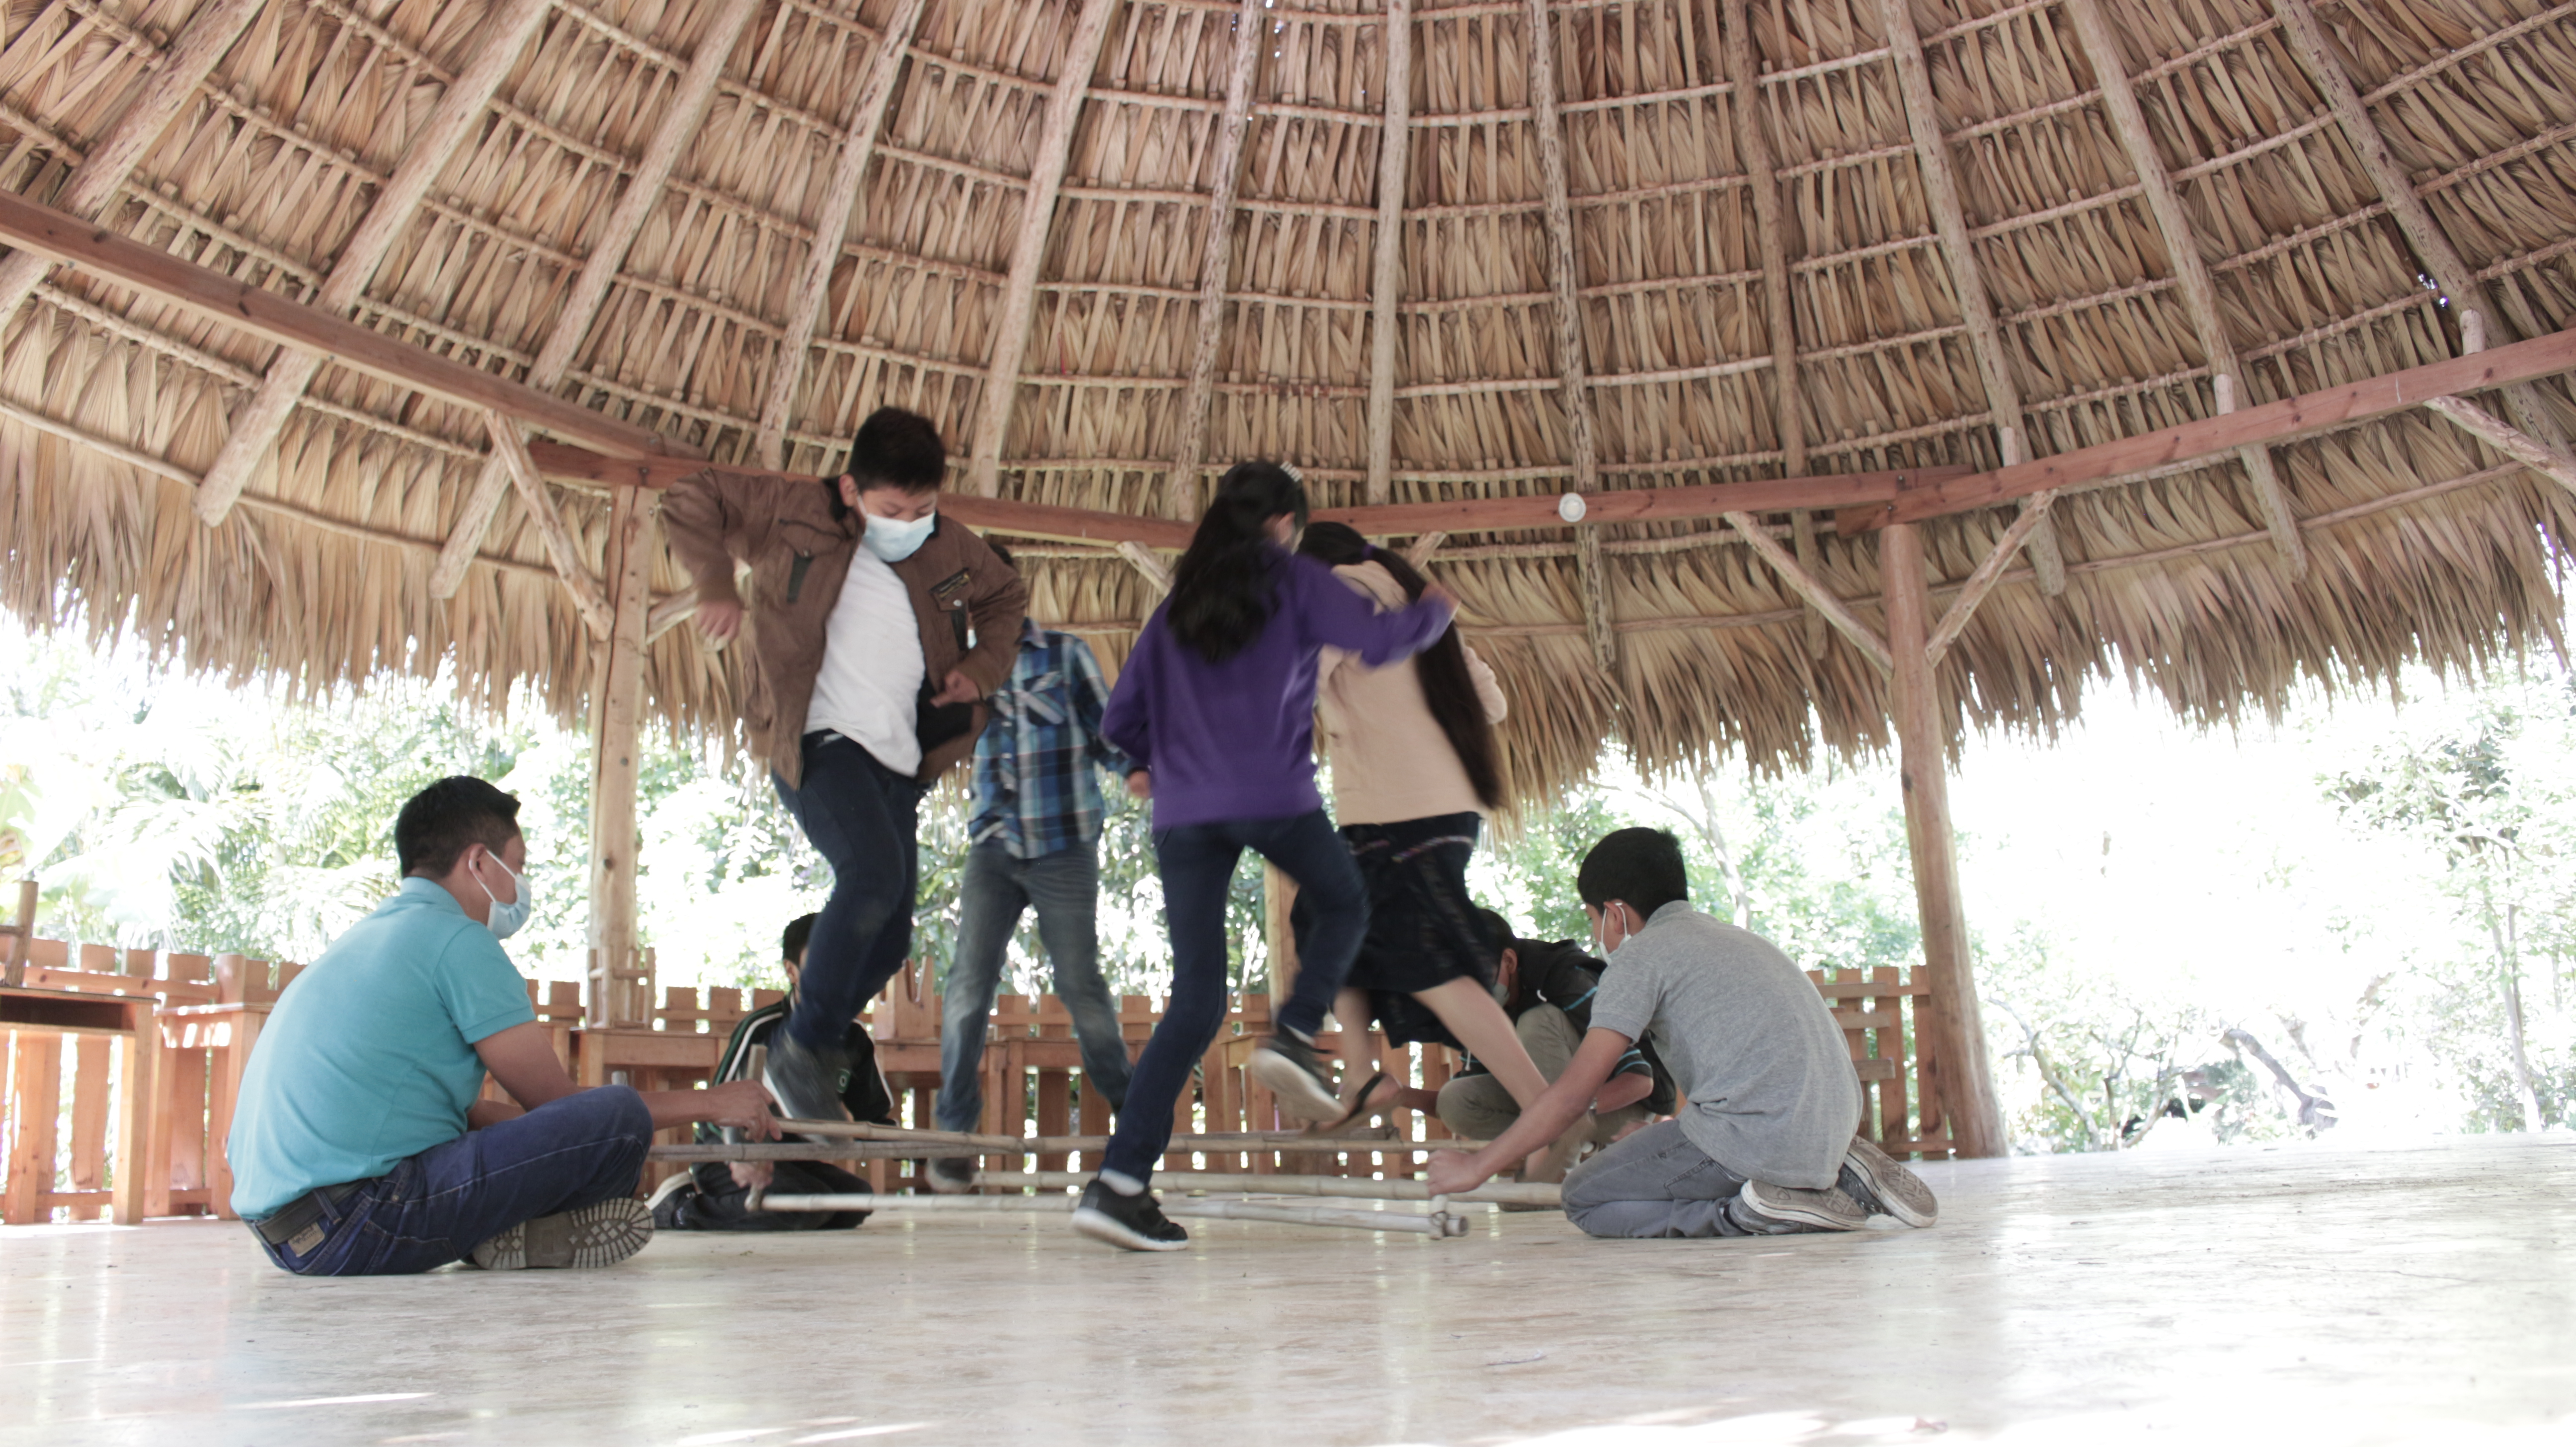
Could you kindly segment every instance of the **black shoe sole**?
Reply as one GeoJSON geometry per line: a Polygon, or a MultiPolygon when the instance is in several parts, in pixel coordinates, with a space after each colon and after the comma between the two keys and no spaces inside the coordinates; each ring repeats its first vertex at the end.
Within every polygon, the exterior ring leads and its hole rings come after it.
{"type": "Polygon", "coordinates": [[[1174,1251],[1186,1249],[1190,1243],[1186,1235],[1177,1240],[1161,1240],[1143,1235],[1105,1212],[1086,1207],[1077,1209],[1072,1216],[1073,1229],[1087,1237],[1130,1251],[1174,1251]]]}

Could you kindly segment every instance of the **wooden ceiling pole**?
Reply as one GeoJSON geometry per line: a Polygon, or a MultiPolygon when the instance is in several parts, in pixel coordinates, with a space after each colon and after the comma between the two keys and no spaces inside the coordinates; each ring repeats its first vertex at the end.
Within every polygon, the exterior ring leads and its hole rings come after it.
{"type": "MultiPolygon", "coordinates": [[[[220,0],[194,16],[174,43],[132,83],[132,100],[50,200],[54,208],[84,220],[98,219],[181,110],[198,98],[199,88],[265,4],[267,0],[220,0]]],[[[0,260],[0,323],[14,315],[56,263],[50,256],[22,250],[0,260]]]]}
{"type": "MultiPolygon", "coordinates": [[[[1999,450],[2024,445],[2028,436],[2021,401],[1968,228],[1919,37],[1907,0],[1878,0],[1925,189],[1942,247],[1950,265],[1969,342],[1987,393],[1990,416],[1999,434],[1999,450]]],[[[2042,592],[2054,597],[2065,590],[2064,566],[2054,527],[2044,523],[2030,534],[2028,549],[2042,592]]]]}
{"type": "MultiPolygon", "coordinates": [[[[1546,0],[1527,0],[1529,87],[1537,149],[1540,157],[1547,230],[1550,242],[1549,266],[1562,399],[1575,492],[1588,496],[1599,488],[1597,457],[1578,291],[1577,261],[1557,94],[1553,21],[1546,0]]],[[[1617,660],[1613,610],[1598,524],[1577,522],[1577,571],[1586,631],[1596,665],[1606,674],[1614,672],[1617,660]]]]}
{"type": "Polygon", "coordinates": [[[1173,467],[1166,484],[1166,512],[1175,519],[1192,520],[1198,513],[1198,481],[1221,352],[1230,278],[1233,220],[1255,77],[1265,40],[1262,0],[1240,0],[1235,18],[1235,43],[1223,112],[1216,122],[1212,194],[1209,202],[1198,305],[1196,342],[1181,414],[1173,467]]]}
{"type": "MultiPolygon", "coordinates": [[[[1776,375],[1776,428],[1783,455],[1783,476],[1803,476],[1807,466],[1787,238],[1788,214],[1781,201],[1775,161],[1760,106],[1760,74],[1751,45],[1752,9],[1748,0],[1743,5],[1720,7],[1724,54],[1728,72],[1733,126],[1756,214],[1756,242],[1760,253],[1771,356],[1776,375]]],[[[1811,509],[1792,512],[1796,558],[1812,576],[1822,570],[1821,550],[1811,509]]],[[[1830,623],[1824,612],[1811,607],[1804,624],[1804,642],[1810,658],[1821,659],[1826,651],[1830,623]]]]}
{"type": "Polygon", "coordinates": [[[1046,111],[994,331],[993,352],[983,396],[969,478],[969,491],[980,498],[997,496],[999,470],[1029,340],[1039,275],[1081,108],[1110,22],[1123,0],[1085,0],[1046,111]]]}
{"type": "MultiPolygon", "coordinates": [[[[1941,656],[1964,630],[1980,604],[2000,582],[2031,531],[2040,525],[2049,512],[2045,506],[2034,506],[2020,512],[1965,583],[1928,638],[1926,649],[1929,661],[1937,666],[1941,656]]],[[[2039,498],[2054,499],[2055,493],[2039,494],[2039,498]]]]}
{"type": "MultiPolygon", "coordinates": [[[[487,21],[475,54],[442,95],[427,124],[407,144],[401,161],[329,268],[314,305],[334,315],[345,315],[361,301],[381,262],[409,224],[421,200],[460,147],[550,11],[554,0],[510,0],[487,21]]],[[[309,384],[326,359],[318,353],[289,349],[272,358],[254,398],[233,418],[233,427],[194,500],[198,516],[210,526],[222,522],[257,466],[268,456],[309,384]]]]}
{"type": "Polygon", "coordinates": [[[1881,637],[1765,530],[1753,515],[1743,512],[1724,513],[1724,520],[1808,605],[1885,673],[1894,667],[1891,644],[1881,637]]]}
{"type": "Polygon", "coordinates": [[[613,614],[597,583],[588,572],[579,549],[550,495],[515,421],[503,413],[486,413],[494,458],[518,489],[522,504],[543,541],[553,565],[575,601],[594,639],[605,642],[612,636],[613,614]]]}
{"type": "MultiPolygon", "coordinates": [[[[595,649],[590,709],[594,770],[589,857],[590,913],[590,988],[586,993],[586,1023],[594,1028],[612,1025],[619,981],[635,979],[640,966],[637,923],[638,805],[646,667],[645,636],[648,623],[652,566],[662,550],[656,526],[660,495],[641,486],[621,486],[614,491],[606,563],[613,595],[613,625],[603,647],[595,649]]],[[[495,440],[516,434],[506,422],[494,429],[495,440]]]]}
{"type": "Polygon", "coordinates": [[[1384,51],[1383,122],[1376,180],[1377,196],[1371,300],[1371,361],[1367,419],[1368,461],[1365,500],[1372,507],[1392,502],[1395,384],[1399,347],[1398,303],[1402,284],[1401,252],[1410,145],[1410,101],[1412,66],[1412,18],[1409,0],[1386,0],[1382,37],[1384,51]]]}
{"type": "MultiPolygon", "coordinates": [[[[2560,449],[2552,448],[2463,397],[2447,396],[2430,399],[2425,405],[2430,410],[2571,493],[2576,493],[2576,460],[2560,449]]],[[[2486,343],[2483,315],[2471,308],[2460,315],[2464,355],[2484,351],[2486,343]]]]}
{"type": "MultiPolygon", "coordinates": [[[[2456,307],[2476,310],[2490,319],[2499,318],[2497,306],[2391,154],[2383,136],[2306,0],[2272,0],[2272,7],[2293,52],[2324,97],[2341,130],[2429,276],[2456,307]]],[[[2550,447],[2564,449],[2568,439],[2536,388],[2526,384],[2507,388],[2504,403],[2515,424],[2550,447]]],[[[2505,318],[2521,335],[2506,340],[2537,338],[2552,331],[2510,287],[2498,289],[2512,306],[2505,318]]]]}
{"type": "Polygon", "coordinates": [[[816,219],[815,238],[791,300],[773,356],[755,441],[755,454],[764,468],[780,468],[785,462],[785,434],[809,356],[810,345],[845,239],[857,221],[857,206],[904,60],[927,0],[900,0],[870,60],[866,77],[851,108],[846,135],[816,219]]]}
{"type": "Polygon", "coordinates": [[[1900,778],[1932,1006],[1918,1016],[1918,1034],[1927,1039],[1955,1152],[1964,1157],[2000,1156],[2007,1148],[1989,1062],[1958,880],[1954,833],[1947,795],[1947,757],[1938,679],[1928,633],[1931,594],[1922,541],[1917,526],[1897,523],[1881,532],[1880,547],[1889,648],[1893,655],[1891,702],[1899,745],[1900,778]]]}
{"type": "MultiPolygon", "coordinates": [[[[757,9],[756,0],[726,0],[695,53],[643,154],[577,276],[526,379],[529,386],[551,392],[562,381],[579,352],[637,236],[661,200],[664,186],[681,156],[694,141],[732,51],[757,9]]],[[[432,571],[429,586],[432,598],[452,598],[478,553],[503,496],[513,484],[512,470],[497,452],[487,460],[432,571]]]]}
{"type": "MultiPolygon", "coordinates": [[[[2181,299],[2199,335],[2221,411],[2232,410],[2231,390],[2242,387],[2243,370],[2227,333],[2216,290],[2172,178],[2155,146],[2126,68],[2126,60],[2098,0],[2064,0],[2064,7],[2099,84],[2106,111],[2139,180],[2150,214],[2164,241],[2181,299]]],[[[2307,559],[2298,521],[2268,448],[2252,446],[2237,451],[2263,520],[2290,575],[2305,575],[2307,559]]]]}

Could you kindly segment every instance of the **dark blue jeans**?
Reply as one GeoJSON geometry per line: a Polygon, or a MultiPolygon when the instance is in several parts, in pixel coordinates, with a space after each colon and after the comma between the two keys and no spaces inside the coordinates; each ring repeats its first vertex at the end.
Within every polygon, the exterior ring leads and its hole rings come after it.
{"type": "Polygon", "coordinates": [[[389,1174],[360,1184],[354,1192],[322,1208],[324,1239],[302,1254],[253,1234],[277,1266],[302,1275],[385,1275],[423,1272],[464,1258],[474,1247],[513,1225],[633,1193],[654,1131],[650,1113],[634,1089],[606,1085],[566,1096],[519,1117],[477,1130],[401,1161],[389,1174]]]}
{"type": "Polygon", "coordinates": [[[1103,1161],[1104,1167],[1144,1181],[1170,1141],[1176,1104],[1225,1019],[1229,965],[1225,918],[1229,885],[1244,849],[1258,853],[1294,880],[1313,913],[1291,998],[1281,1009],[1275,1024],[1310,1038],[1319,1033],[1368,928],[1368,901],[1362,878],[1345,842],[1320,809],[1302,815],[1188,825],[1154,834],[1175,966],[1169,1005],[1139,1059],[1103,1161]]]}
{"type": "Polygon", "coordinates": [[[1117,1108],[1125,1098],[1132,1070],[1115,1008],[1099,968],[1096,921],[1099,882],[1096,843],[1077,844],[1033,859],[1018,859],[997,841],[971,847],[961,879],[959,934],[944,982],[941,1045],[942,1086],[935,1115],[942,1130],[976,1131],[983,1106],[980,1070],[992,1007],[1007,948],[1025,908],[1035,907],[1039,935],[1051,965],[1055,990],[1070,1014],[1084,1066],[1083,1095],[1117,1108]]]}
{"type": "Polygon", "coordinates": [[[817,731],[802,740],[802,782],[794,787],[773,774],[777,796],[835,872],[834,889],[815,923],[787,1030],[800,1042],[817,1052],[836,1053],[852,1020],[903,966],[910,948],[917,886],[917,818],[922,788],[911,778],[888,769],[862,746],[836,734],[817,731]]]}

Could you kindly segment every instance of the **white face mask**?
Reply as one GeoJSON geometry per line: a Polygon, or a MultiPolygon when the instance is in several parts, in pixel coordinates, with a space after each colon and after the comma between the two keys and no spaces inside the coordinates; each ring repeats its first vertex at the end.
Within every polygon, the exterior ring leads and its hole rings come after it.
{"type": "Polygon", "coordinates": [[[1596,939],[1602,950],[1605,959],[1615,955],[1618,949],[1635,937],[1635,931],[1629,924],[1633,914],[1623,902],[1614,901],[1601,913],[1600,922],[1596,928],[1596,939]],[[1621,932],[1616,944],[1611,941],[1609,933],[1614,922],[1618,924],[1621,932]]]}
{"type": "Polygon", "coordinates": [[[865,515],[864,544],[872,554],[889,563],[901,562],[913,555],[934,530],[937,518],[935,510],[913,520],[900,520],[871,513],[865,515]]]}
{"type": "Polygon", "coordinates": [[[485,891],[490,902],[487,924],[497,939],[506,939],[523,927],[531,914],[533,902],[532,886],[526,875],[512,869],[496,855],[485,856],[509,875],[514,887],[514,900],[506,903],[500,901],[478,874],[476,881],[485,891]]]}

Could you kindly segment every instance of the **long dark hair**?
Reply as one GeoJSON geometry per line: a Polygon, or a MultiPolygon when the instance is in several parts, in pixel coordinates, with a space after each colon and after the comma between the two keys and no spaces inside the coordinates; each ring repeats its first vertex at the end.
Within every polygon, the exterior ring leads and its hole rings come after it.
{"type": "MultiPolygon", "coordinates": [[[[1478,797],[1489,809],[1501,807],[1503,792],[1492,731],[1468,666],[1464,646],[1453,625],[1416,657],[1417,672],[1428,708],[1453,747],[1478,797]]],[[[1299,552],[1336,567],[1371,561],[1384,568],[1412,599],[1419,599],[1429,583],[1401,554],[1371,547],[1356,530],[1342,523],[1323,522],[1307,528],[1299,552]]]]}
{"type": "Polygon", "coordinates": [[[1166,610],[1167,626],[1175,637],[1213,663],[1222,663],[1252,644],[1265,629],[1275,605],[1276,565],[1264,552],[1272,540],[1266,528],[1270,519],[1287,513],[1303,528],[1309,512],[1304,486],[1288,468],[1271,462],[1245,462],[1228,469],[1177,566],[1166,610]]]}

